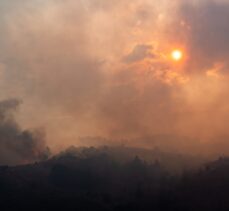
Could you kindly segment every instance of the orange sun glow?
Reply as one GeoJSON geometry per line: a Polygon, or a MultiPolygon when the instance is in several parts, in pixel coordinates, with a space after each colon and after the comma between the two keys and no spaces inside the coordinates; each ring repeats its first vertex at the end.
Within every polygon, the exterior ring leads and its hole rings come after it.
{"type": "Polygon", "coordinates": [[[173,50],[171,53],[171,56],[173,60],[178,61],[182,59],[183,57],[183,52],[181,50],[175,49],[177,50],[173,50]]]}

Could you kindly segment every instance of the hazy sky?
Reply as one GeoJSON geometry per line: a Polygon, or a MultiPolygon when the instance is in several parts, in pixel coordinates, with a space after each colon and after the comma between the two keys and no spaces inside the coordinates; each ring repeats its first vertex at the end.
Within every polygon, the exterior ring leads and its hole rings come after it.
{"type": "Polygon", "coordinates": [[[158,1],[148,0],[37,0],[0,0],[0,99],[18,99],[23,101],[17,114],[17,118],[23,128],[44,128],[46,132],[48,145],[55,150],[72,144],[77,145],[94,144],[78,138],[87,136],[94,137],[101,136],[115,140],[126,139],[133,139],[127,143],[139,146],[154,146],[155,140],[144,141],[138,137],[150,137],[157,135],[157,145],[166,145],[174,147],[199,148],[210,146],[219,151],[225,148],[229,142],[229,97],[228,71],[229,67],[229,0],[162,0],[158,1]],[[178,48],[183,54],[183,58],[178,61],[172,59],[171,52],[178,48]]]}

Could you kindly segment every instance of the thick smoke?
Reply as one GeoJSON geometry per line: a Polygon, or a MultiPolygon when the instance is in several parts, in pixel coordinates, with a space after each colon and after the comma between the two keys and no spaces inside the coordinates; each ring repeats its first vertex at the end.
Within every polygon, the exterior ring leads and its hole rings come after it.
{"type": "Polygon", "coordinates": [[[206,151],[213,150],[220,151],[225,149],[229,134],[226,126],[229,122],[228,89],[227,75],[229,50],[227,33],[229,29],[227,22],[229,11],[228,1],[180,1],[163,0],[159,3],[151,0],[138,0],[128,1],[118,0],[114,2],[103,0],[65,1],[57,0],[44,1],[36,0],[10,1],[4,0],[0,2],[0,26],[1,30],[0,45],[0,98],[15,97],[22,99],[24,103],[18,118],[23,127],[45,127],[47,131],[48,144],[53,148],[58,149],[71,145],[91,145],[85,139],[77,138],[87,136],[108,138],[92,139],[94,144],[103,144],[118,143],[148,147],[163,146],[176,150],[199,151],[206,147],[206,151]],[[184,61],[176,65],[169,57],[170,51],[177,47],[184,50],[184,61]]]}
{"type": "Polygon", "coordinates": [[[13,99],[0,102],[0,165],[12,165],[21,164],[41,160],[47,158],[49,154],[48,148],[46,148],[43,134],[41,131],[36,131],[22,130],[16,122],[15,122],[13,114],[18,107],[20,103],[20,101],[13,99]]]}

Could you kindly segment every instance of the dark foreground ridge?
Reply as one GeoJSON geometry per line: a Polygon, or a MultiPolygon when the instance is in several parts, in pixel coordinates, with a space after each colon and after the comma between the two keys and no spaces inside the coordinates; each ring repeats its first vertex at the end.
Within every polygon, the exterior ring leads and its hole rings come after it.
{"type": "Polygon", "coordinates": [[[155,150],[151,151],[121,147],[119,148],[111,148],[105,147],[100,149],[90,148],[71,148],[65,152],[46,161],[29,165],[12,167],[4,166],[0,167],[0,204],[1,210],[75,210],[84,211],[88,210],[111,211],[115,210],[120,211],[142,211],[146,210],[167,211],[193,211],[229,210],[229,159],[225,158],[221,158],[211,163],[201,165],[198,170],[192,167],[183,171],[178,172],[176,167],[176,174],[172,169],[172,163],[176,161],[184,166],[188,164],[190,160],[179,155],[171,155],[155,150]]]}

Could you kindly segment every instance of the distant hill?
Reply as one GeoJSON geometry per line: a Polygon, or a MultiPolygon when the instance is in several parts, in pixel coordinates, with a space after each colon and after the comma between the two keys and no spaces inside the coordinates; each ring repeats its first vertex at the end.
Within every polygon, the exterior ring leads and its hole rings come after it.
{"type": "Polygon", "coordinates": [[[179,153],[166,152],[158,148],[150,149],[138,148],[121,146],[111,147],[107,146],[97,147],[77,147],[71,146],[66,150],[55,156],[54,155],[54,159],[56,159],[70,155],[76,157],[83,158],[87,158],[92,157],[98,155],[104,154],[108,156],[118,162],[123,163],[128,162],[132,160],[137,156],[143,160],[148,163],[153,163],[157,161],[166,169],[171,172],[175,173],[179,173],[190,169],[199,167],[202,164],[206,162],[206,159],[196,156],[187,155],[179,153]]]}

